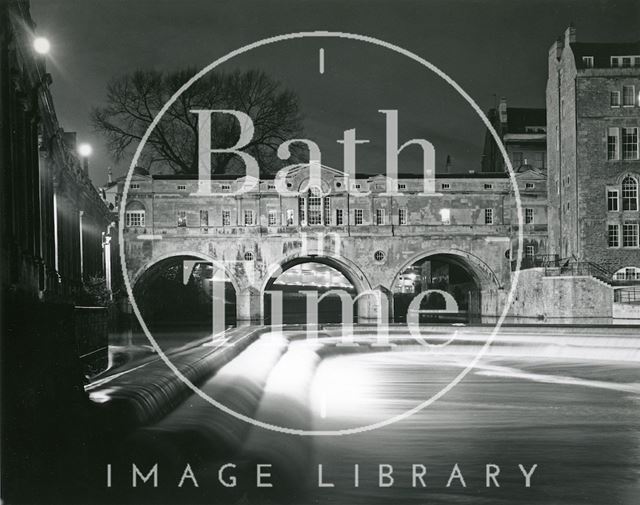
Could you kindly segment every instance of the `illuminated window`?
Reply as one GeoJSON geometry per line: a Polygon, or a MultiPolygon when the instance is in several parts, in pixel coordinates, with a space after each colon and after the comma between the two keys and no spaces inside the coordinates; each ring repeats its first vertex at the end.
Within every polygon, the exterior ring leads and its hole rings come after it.
{"type": "Polygon", "coordinates": [[[385,223],[385,210],[383,209],[376,209],[376,225],[384,225],[385,223]]]}
{"type": "Polygon", "coordinates": [[[619,210],[619,194],[618,190],[607,190],[607,205],[608,211],[614,212],[619,210]]]}
{"type": "Polygon", "coordinates": [[[229,210],[223,210],[222,213],[222,225],[225,226],[230,226],[231,224],[231,214],[229,210]]]}
{"type": "Polygon", "coordinates": [[[594,57],[592,56],[583,56],[582,59],[583,63],[586,68],[593,68],[594,66],[594,57]]]}
{"type": "Polygon", "coordinates": [[[271,226],[275,226],[276,224],[276,211],[274,210],[269,210],[268,213],[268,225],[271,226]]]}
{"type": "Polygon", "coordinates": [[[186,211],[178,211],[177,218],[177,226],[180,227],[186,227],[187,225],[187,220],[186,211]]]}
{"type": "Polygon", "coordinates": [[[450,209],[441,209],[440,211],[441,223],[444,224],[450,224],[450,209]]]}
{"type": "Polygon", "coordinates": [[[630,176],[628,176],[623,179],[622,184],[622,211],[638,211],[638,183],[636,179],[630,176]]]}
{"type": "Polygon", "coordinates": [[[492,207],[487,209],[484,209],[484,218],[485,224],[489,225],[494,224],[494,215],[492,207]]]}
{"type": "Polygon", "coordinates": [[[608,224],[608,247],[613,247],[617,248],[620,245],[619,226],[618,224],[608,224]]]}
{"type": "Polygon", "coordinates": [[[407,223],[407,209],[403,208],[402,208],[400,209],[399,210],[399,225],[406,225],[407,223]]]}
{"type": "Polygon", "coordinates": [[[125,218],[127,228],[128,227],[145,227],[145,210],[132,210],[130,211],[126,211],[125,218]]]}
{"type": "Polygon", "coordinates": [[[361,209],[355,209],[354,211],[354,215],[355,225],[362,225],[363,223],[363,210],[361,209]]]}
{"type": "Polygon", "coordinates": [[[623,226],[623,247],[628,247],[637,248],[639,244],[638,237],[638,223],[624,223],[623,226]]]}

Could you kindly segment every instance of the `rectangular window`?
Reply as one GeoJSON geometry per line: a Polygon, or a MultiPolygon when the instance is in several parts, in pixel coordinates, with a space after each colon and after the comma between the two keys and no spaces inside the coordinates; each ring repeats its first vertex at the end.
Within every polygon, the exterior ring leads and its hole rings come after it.
{"type": "Polygon", "coordinates": [[[245,226],[249,226],[254,224],[254,215],[252,210],[244,210],[244,224],[245,226]]]}
{"type": "Polygon", "coordinates": [[[200,210],[199,214],[200,216],[200,226],[203,227],[208,227],[209,221],[209,215],[208,210],[200,210]]]}
{"type": "Polygon", "coordinates": [[[322,197],[317,194],[312,192],[308,198],[308,212],[307,221],[309,225],[318,225],[322,224],[321,215],[322,217],[322,197]]]}
{"type": "Polygon", "coordinates": [[[493,209],[491,208],[487,208],[489,209],[484,209],[484,220],[485,224],[490,225],[494,223],[493,214],[493,209]]]}
{"type": "Polygon", "coordinates": [[[400,189],[406,189],[406,184],[399,184],[398,187],[400,189]]]}
{"type": "Polygon", "coordinates": [[[185,227],[187,226],[187,222],[186,211],[178,211],[177,220],[177,226],[180,227],[185,227]]]}
{"type": "Polygon", "coordinates": [[[620,91],[612,91],[610,94],[610,106],[613,107],[619,107],[621,104],[621,96],[620,91]]]}
{"type": "Polygon", "coordinates": [[[399,225],[406,225],[407,223],[407,209],[403,208],[402,208],[400,209],[399,210],[399,225]]]}
{"type": "Polygon", "coordinates": [[[126,227],[145,227],[145,210],[135,210],[133,211],[126,211],[126,227]]]}
{"type": "Polygon", "coordinates": [[[534,209],[532,208],[525,208],[525,224],[533,224],[534,222],[534,209]]]}
{"type": "Polygon", "coordinates": [[[383,209],[376,209],[376,225],[384,225],[385,223],[385,210],[383,209]]]}
{"type": "Polygon", "coordinates": [[[343,209],[336,209],[336,225],[338,226],[342,226],[343,224],[343,209]]]}
{"type": "Polygon", "coordinates": [[[299,197],[298,200],[298,211],[299,225],[302,226],[306,224],[306,198],[304,197],[299,197]]]}
{"type": "Polygon", "coordinates": [[[608,211],[615,212],[619,210],[619,195],[618,190],[607,190],[607,203],[608,211]]]}
{"type": "Polygon", "coordinates": [[[136,183],[132,183],[131,182],[130,187],[131,190],[138,189],[140,188],[140,185],[136,183]]]}
{"type": "Polygon", "coordinates": [[[623,226],[623,247],[632,247],[636,248],[639,244],[638,239],[638,227],[639,227],[637,223],[624,223],[623,226]]]}
{"type": "Polygon", "coordinates": [[[630,67],[631,67],[631,61],[632,61],[630,57],[622,57],[621,59],[622,63],[621,66],[625,68],[630,67]]]}
{"type": "Polygon", "coordinates": [[[363,223],[363,210],[361,209],[355,209],[354,211],[354,215],[355,225],[362,225],[363,223]]]}
{"type": "Polygon", "coordinates": [[[274,210],[269,210],[268,213],[268,225],[271,226],[275,226],[277,222],[277,212],[274,210]]]}
{"type": "Polygon", "coordinates": [[[231,189],[230,185],[226,184],[222,184],[221,187],[222,190],[225,191],[229,191],[231,189]]]}
{"type": "Polygon", "coordinates": [[[186,190],[186,185],[177,185],[177,190],[186,190]]]}
{"type": "Polygon", "coordinates": [[[530,190],[530,189],[534,189],[535,188],[535,184],[533,183],[526,183],[525,185],[525,189],[530,190]]]}
{"type": "Polygon", "coordinates": [[[275,184],[268,184],[267,187],[268,190],[272,190],[276,189],[275,184]]]}
{"type": "Polygon", "coordinates": [[[619,224],[608,224],[608,247],[619,247],[620,243],[619,230],[619,224]]]}
{"type": "Polygon", "coordinates": [[[622,154],[623,159],[627,160],[634,159],[638,159],[638,127],[633,127],[631,128],[622,128],[622,154]]]}
{"type": "Polygon", "coordinates": [[[222,213],[222,225],[225,226],[230,226],[231,224],[231,212],[228,210],[223,210],[222,213]]]}
{"type": "Polygon", "coordinates": [[[607,139],[607,160],[615,160],[619,159],[619,128],[613,127],[615,128],[608,128],[607,139]]]}
{"type": "Polygon", "coordinates": [[[440,210],[441,223],[446,225],[450,224],[450,215],[451,217],[450,209],[445,209],[440,210]]]}
{"type": "Polygon", "coordinates": [[[630,107],[635,105],[635,87],[632,85],[624,85],[623,88],[623,106],[630,107]]]}
{"type": "Polygon", "coordinates": [[[582,59],[583,63],[586,68],[593,68],[594,66],[594,57],[592,56],[583,56],[582,59]]]}
{"type": "Polygon", "coordinates": [[[442,183],[441,185],[441,189],[450,189],[450,183],[442,183]]]}
{"type": "Polygon", "coordinates": [[[324,196],[323,207],[323,215],[324,225],[331,225],[331,212],[330,197],[326,196],[325,198],[324,196]]]}
{"type": "Polygon", "coordinates": [[[611,57],[611,67],[619,67],[620,65],[619,58],[617,57],[611,57]]]}
{"type": "Polygon", "coordinates": [[[294,225],[294,210],[292,209],[287,209],[286,214],[286,224],[287,226],[291,226],[294,225]]]}
{"type": "Polygon", "coordinates": [[[535,247],[532,245],[526,245],[525,248],[525,257],[529,258],[533,258],[535,255],[535,247]]]}
{"type": "Polygon", "coordinates": [[[485,190],[489,190],[493,188],[493,185],[490,183],[486,183],[485,182],[484,187],[485,190]]]}

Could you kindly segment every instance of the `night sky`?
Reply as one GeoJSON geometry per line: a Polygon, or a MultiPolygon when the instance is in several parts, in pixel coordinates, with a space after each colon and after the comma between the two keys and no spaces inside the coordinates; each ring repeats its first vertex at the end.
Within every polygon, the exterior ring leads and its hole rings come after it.
{"type": "MultiPolygon", "coordinates": [[[[48,66],[53,78],[52,90],[59,119],[64,129],[78,132],[79,141],[89,141],[94,147],[90,174],[97,185],[105,183],[107,166],[112,166],[116,176],[124,173],[131,159],[116,164],[106,151],[104,142],[89,124],[89,111],[104,100],[106,82],[114,76],[144,68],[169,69],[193,66],[199,68],[241,46],[269,36],[298,31],[325,30],[357,33],[383,39],[423,56],[459,83],[485,111],[494,105],[496,97],[505,96],[511,106],[544,107],[548,48],[572,21],[576,27],[578,42],[619,42],[640,40],[640,1],[594,1],[454,0],[432,1],[396,0],[373,1],[239,0],[32,0],[32,13],[39,34],[47,36],[53,44],[48,66]]],[[[400,143],[413,137],[424,137],[435,144],[437,169],[442,170],[447,154],[452,157],[454,171],[479,170],[484,133],[480,119],[455,91],[428,70],[397,54],[356,41],[305,39],[260,48],[225,64],[224,69],[259,67],[298,93],[305,118],[305,136],[320,144],[324,164],[342,169],[342,148],[336,141],[345,129],[356,128],[358,137],[372,142],[358,147],[358,172],[371,173],[384,171],[384,117],[377,109],[398,109],[400,124],[400,143]],[[318,51],[325,49],[325,74],[318,72],[318,51]]],[[[419,172],[420,152],[416,147],[400,156],[400,172],[419,172]]]]}

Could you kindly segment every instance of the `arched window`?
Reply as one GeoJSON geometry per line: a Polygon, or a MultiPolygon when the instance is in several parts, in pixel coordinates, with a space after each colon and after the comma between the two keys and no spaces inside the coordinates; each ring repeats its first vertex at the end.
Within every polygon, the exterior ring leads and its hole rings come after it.
{"type": "Polygon", "coordinates": [[[141,202],[137,201],[131,201],[127,206],[125,214],[125,227],[145,227],[145,207],[141,202]]]}
{"type": "Polygon", "coordinates": [[[636,267],[624,267],[615,272],[614,277],[613,275],[614,280],[640,280],[640,268],[636,267]]]}
{"type": "Polygon", "coordinates": [[[626,176],[622,182],[622,211],[638,211],[638,182],[635,178],[630,176],[626,176]]]}

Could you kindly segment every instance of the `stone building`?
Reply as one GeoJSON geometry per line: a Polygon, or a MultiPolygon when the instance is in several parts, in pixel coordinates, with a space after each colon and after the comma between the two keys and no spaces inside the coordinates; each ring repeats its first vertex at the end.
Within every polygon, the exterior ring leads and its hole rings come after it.
{"type": "MultiPolygon", "coordinates": [[[[489,110],[487,117],[498,134],[506,150],[515,172],[533,168],[540,171],[546,170],[546,109],[534,108],[508,107],[506,99],[502,98],[497,107],[489,110]]],[[[485,138],[481,167],[483,173],[505,172],[506,168],[503,157],[492,135],[487,131],[485,138]]]]}
{"type": "MultiPolygon", "coordinates": [[[[387,194],[387,179],[385,175],[366,176],[350,179],[345,173],[322,166],[320,182],[309,189],[309,168],[302,165],[288,172],[286,179],[289,196],[279,193],[274,179],[265,179],[249,192],[233,194],[245,181],[245,177],[221,176],[212,180],[212,191],[220,194],[214,197],[198,194],[199,182],[196,178],[166,175],[150,176],[138,171],[133,174],[126,202],[123,225],[129,275],[135,285],[154,264],[174,256],[193,256],[225,264],[226,273],[235,288],[239,320],[259,320],[263,315],[263,293],[274,273],[310,259],[326,263],[343,273],[359,292],[375,289],[390,293],[405,270],[421,258],[434,257],[462,266],[475,279],[476,287],[472,302],[474,313],[496,316],[511,278],[511,241],[515,234],[515,202],[508,174],[451,174],[436,177],[434,194],[423,194],[423,179],[403,175],[396,181],[398,195],[387,194]],[[318,232],[327,238],[321,241],[315,239],[318,232]],[[310,243],[303,244],[305,233],[310,243]]],[[[527,254],[532,256],[545,247],[546,217],[544,176],[530,170],[518,174],[517,180],[530,221],[524,225],[537,242],[526,242],[527,254]]],[[[365,302],[359,311],[363,319],[376,317],[365,302]]]]}
{"type": "Polygon", "coordinates": [[[640,43],[591,43],[577,42],[575,28],[569,27],[563,36],[550,49],[547,88],[548,199],[549,211],[549,252],[562,257],[591,262],[607,270],[617,279],[640,280],[639,213],[640,154],[639,141],[640,115],[640,43]]]}

